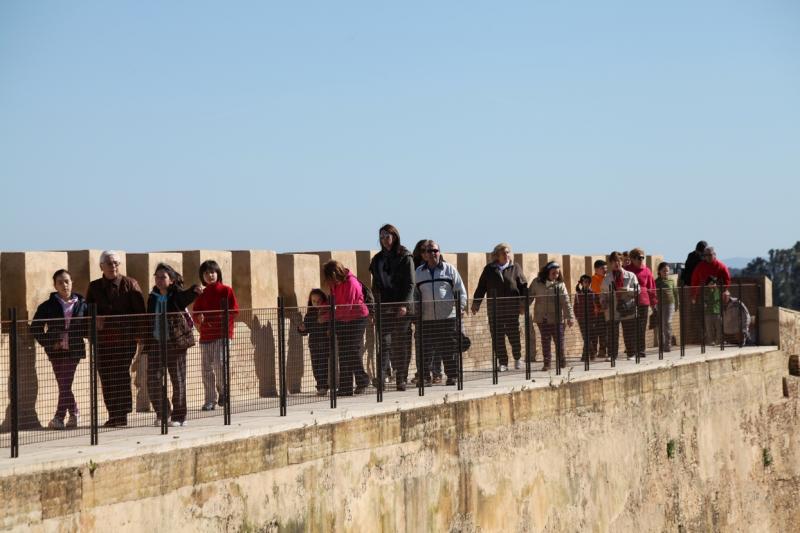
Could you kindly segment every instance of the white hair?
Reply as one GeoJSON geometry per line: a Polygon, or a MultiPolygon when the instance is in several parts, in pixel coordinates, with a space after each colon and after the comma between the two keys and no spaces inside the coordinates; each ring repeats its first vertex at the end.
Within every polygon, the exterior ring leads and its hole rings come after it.
{"type": "Polygon", "coordinates": [[[120,254],[115,250],[104,250],[100,255],[99,262],[101,265],[106,262],[109,258],[115,257],[118,259],[120,258],[120,254]]]}

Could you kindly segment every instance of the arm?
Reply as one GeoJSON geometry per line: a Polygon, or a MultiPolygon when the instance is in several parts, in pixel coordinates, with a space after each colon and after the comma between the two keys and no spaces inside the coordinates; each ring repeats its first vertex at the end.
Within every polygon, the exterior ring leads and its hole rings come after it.
{"type": "Polygon", "coordinates": [[[650,304],[651,308],[655,309],[658,303],[658,293],[653,275],[652,276],[652,272],[648,277],[647,282],[648,287],[648,291],[650,298],[650,304]]]}
{"type": "Polygon", "coordinates": [[[483,299],[486,293],[486,271],[485,267],[479,278],[479,281],[473,296],[472,312],[477,313],[480,308],[483,299]]]}
{"type": "Polygon", "coordinates": [[[403,296],[403,302],[412,303],[414,299],[415,271],[413,261],[411,256],[404,256],[399,267],[403,270],[403,285],[401,288],[403,296]]]}
{"type": "Polygon", "coordinates": [[[461,277],[457,270],[454,267],[454,286],[459,295],[459,311],[462,312],[465,310],[467,302],[467,293],[461,277]]]}
{"type": "Polygon", "coordinates": [[[574,310],[572,304],[571,299],[567,291],[566,285],[562,284],[560,289],[562,292],[561,296],[563,304],[564,304],[567,312],[567,321],[570,326],[575,320],[574,310]]]}
{"type": "Polygon", "coordinates": [[[720,264],[721,266],[720,278],[724,287],[730,287],[731,277],[730,272],[727,266],[723,264],[720,264]]]}
{"type": "Polygon", "coordinates": [[[44,308],[45,304],[41,304],[37,309],[31,323],[30,330],[31,333],[36,340],[46,351],[51,349],[52,347],[51,335],[45,332],[45,325],[48,324],[48,332],[49,330],[49,325],[46,320],[44,308]]]}
{"type": "Polygon", "coordinates": [[[198,295],[196,291],[196,285],[192,285],[190,288],[183,290],[177,292],[175,298],[175,304],[181,311],[187,307],[196,300],[198,295]]]}

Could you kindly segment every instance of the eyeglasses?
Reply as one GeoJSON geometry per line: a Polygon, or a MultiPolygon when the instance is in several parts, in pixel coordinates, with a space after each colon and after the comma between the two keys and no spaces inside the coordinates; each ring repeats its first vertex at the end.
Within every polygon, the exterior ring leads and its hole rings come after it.
{"type": "Polygon", "coordinates": [[[379,235],[380,238],[383,239],[390,237],[393,234],[386,232],[381,232],[379,235]]]}
{"type": "Polygon", "coordinates": [[[431,253],[438,253],[441,251],[438,249],[432,248],[428,248],[426,251],[426,252],[431,253]]]}
{"type": "Polygon", "coordinates": [[[643,260],[646,258],[643,256],[632,256],[631,259],[636,260],[643,260]]]}
{"type": "Polygon", "coordinates": [[[121,263],[118,261],[105,261],[104,264],[106,265],[118,267],[121,263]]]}

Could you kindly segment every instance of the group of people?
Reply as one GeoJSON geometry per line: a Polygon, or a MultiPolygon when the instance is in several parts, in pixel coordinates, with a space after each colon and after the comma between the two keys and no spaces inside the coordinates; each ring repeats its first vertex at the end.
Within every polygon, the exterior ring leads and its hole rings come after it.
{"type": "MultiPolygon", "coordinates": [[[[214,260],[203,261],[198,272],[201,283],[186,288],[181,274],[168,264],[158,263],[147,303],[137,281],[121,274],[119,253],[105,250],[100,257],[102,277],[90,283],[85,297],[73,291],[71,274],[62,268],[53,275],[54,291],[38,308],[31,329],[51,361],[60,394],[50,429],[74,428],[79,422],[79,408],[71,389],[78,363],[84,356],[90,303],[97,306],[97,368],[108,417],[104,427],[126,426],[132,403],[130,366],[138,349],[147,360],[147,384],[150,400],[158,417],[167,412],[169,426],[186,426],[186,353],[195,343],[193,328],[199,328],[205,411],[226,403],[223,368],[226,337],[232,340],[238,307],[233,289],[224,283],[221,269],[214,260]],[[162,346],[166,344],[166,370],[172,385],[172,401],[162,406],[162,346]],[[229,309],[227,326],[223,324],[225,308],[229,309]],[[137,321],[129,315],[142,315],[137,321]]],[[[334,259],[323,264],[325,288],[315,288],[309,294],[307,311],[297,332],[307,336],[313,376],[320,396],[336,386],[338,395],[347,396],[364,392],[371,383],[362,358],[365,333],[370,321],[380,320],[380,371],[388,384],[393,377],[398,391],[406,390],[414,338],[422,364],[411,382],[439,383],[456,384],[459,346],[470,343],[458,323],[467,308],[467,292],[457,268],[443,259],[440,246],[433,239],[421,239],[411,252],[401,244],[399,229],[388,223],[379,229],[380,251],[370,260],[371,287],[365,286],[347,267],[334,259]],[[331,339],[336,338],[339,367],[330,372],[331,339]],[[380,301],[380,317],[374,317],[375,301],[380,301]]],[[[667,262],[658,265],[656,277],[645,264],[645,252],[640,248],[609,254],[608,260],[595,260],[593,275],[582,275],[571,298],[558,261],[548,261],[529,284],[521,266],[514,262],[510,244],[496,245],[473,293],[472,314],[477,313],[487,296],[493,297],[488,313],[493,352],[500,372],[508,371],[510,364],[505,342],[510,343],[515,369],[521,369],[520,316],[526,312],[526,302],[533,304],[532,321],[539,329],[543,359],[542,371],[551,370],[553,343],[557,354],[564,354],[565,330],[577,322],[583,335],[583,358],[616,357],[621,326],[627,358],[645,357],[645,334],[649,316],[653,316],[665,352],[673,346],[672,317],[681,302],[667,262]]],[[[727,333],[740,345],[747,341],[749,314],[744,304],[729,294],[730,272],[717,258],[713,248],[701,241],[689,257],[681,278],[684,285],[690,286],[692,306],[700,299],[705,311],[705,329],[711,342],[721,342],[727,333]]],[[[562,356],[556,364],[566,365],[562,356]]]]}
{"type": "Polygon", "coordinates": [[[221,268],[214,260],[204,261],[199,268],[200,284],[185,288],[182,276],[169,264],[159,263],[154,271],[154,284],[146,302],[137,280],[121,274],[119,253],[105,250],[100,257],[101,277],[89,284],[85,297],[73,291],[72,276],[65,268],[53,274],[54,292],[37,309],[30,327],[35,339],[44,349],[52,365],[58,387],[58,400],[55,415],[47,426],[53,429],[77,427],[81,413],[71,388],[79,361],[85,357],[85,339],[89,334],[89,304],[96,304],[97,322],[97,370],[108,417],[104,427],[125,427],[132,403],[130,366],[141,345],[141,357],[147,357],[147,386],[151,402],[158,417],[166,411],[170,426],[186,426],[186,352],[195,342],[193,330],[197,324],[202,358],[202,374],[205,398],[202,410],[210,410],[226,401],[223,388],[222,361],[224,344],[223,315],[226,300],[230,311],[227,335],[231,339],[238,306],[232,287],[223,284],[221,268]],[[160,388],[162,378],[161,349],[162,338],[166,340],[166,366],[172,386],[172,401],[162,410],[160,388]],[[158,314],[167,311],[166,332],[158,314]],[[193,307],[191,315],[186,309],[191,303],[193,307]]]}

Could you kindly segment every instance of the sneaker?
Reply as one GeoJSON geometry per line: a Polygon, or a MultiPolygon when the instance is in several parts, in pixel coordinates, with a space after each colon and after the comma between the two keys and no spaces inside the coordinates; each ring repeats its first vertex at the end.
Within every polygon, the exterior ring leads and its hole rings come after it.
{"type": "Polygon", "coordinates": [[[522,366],[521,360],[515,360],[514,365],[515,370],[519,370],[523,367],[522,366]]]}
{"type": "Polygon", "coordinates": [[[446,381],[446,386],[452,386],[456,384],[456,379],[454,378],[448,377],[446,381]]]}
{"type": "Polygon", "coordinates": [[[540,370],[540,371],[545,372],[550,371],[550,364],[546,363],[545,363],[540,370]]]}
{"type": "Polygon", "coordinates": [[[354,394],[359,395],[359,394],[363,394],[366,390],[368,386],[369,385],[357,385],[354,390],[354,394]]]}
{"type": "Polygon", "coordinates": [[[626,356],[626,360],[635,360],[635,357],[631,355],[627,355],[629,356],[626,356]]]}
{"type": "Polygon", "coordinates": [[[211,411],[215,409],[215,403],[213,402],[206,402],[201,408],[202,411],[211,411]]]}
{"type": "Polygon", "coordinates": [[[397,383],[396,390],[399,391],[406,391],[407,389],[406,383],[404,382],[399,382],[401,383],[397,383]]]}
{"type": "Polygon", "coordinates": [[[77,413],[71,413],[68,418],[67,420],[66,427],[69,428],[76,428],[78,425],[80,421],[80,415],[77,413]]]}
{"type": "Polygon", "coordinates": [[[507,365],[500,365],[499,368],[499,372],[504,372],[508,371],[508,369],[507,365]]]}
{"type": "Polygon", "coordinates": [[[170,420],[167,425],[170,427],[181,427],[185,425],[186,425],[185,421],[180,421],[170,420]]]}
{"type": "Polygon", "coordinates": [[[316,392],[317,396],[327,396],[328,394],[328,388],[326,387],[318,387],[316,392]]]}
{"type": "Polygon", "coordinates": [[[225,398],[224,394],[220,394],[217,403],[220,407],[223,407],[225,404],[226,399],[225,398]]]}
{"type": "Polygon", "coordinates": [[[61,430],[65,429],[65,426],[63,418],[60,418],[56,416],[49,422],[48,427],[48,428],[57,430],[61,430]]]}

